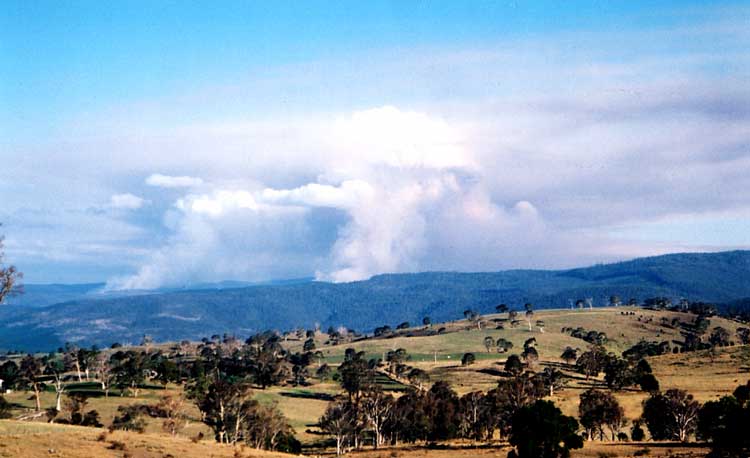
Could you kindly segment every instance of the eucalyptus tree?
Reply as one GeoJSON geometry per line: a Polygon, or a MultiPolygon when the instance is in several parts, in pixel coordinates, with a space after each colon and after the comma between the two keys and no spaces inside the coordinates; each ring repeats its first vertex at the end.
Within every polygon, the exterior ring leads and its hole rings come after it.
{"type": "Polygon", "coordinates": [[[489,353],[491,348],[493,348],[496,344],[494,338],[491,336],[486,336],[483,341],[485,347],[487,352],[489,353]]]}
{"type": "Polygon", "coordinates": [[[42,380],[44,367],[40,359],[35,357],[32,355],[28,355],[23,359],[21,361],[19,369],[20,381],[23,387],[27,389],[31,389],[34,393],[36,412],[41,411],[41,405],[40,394],[45,388],[45,384],[42,380]]]}

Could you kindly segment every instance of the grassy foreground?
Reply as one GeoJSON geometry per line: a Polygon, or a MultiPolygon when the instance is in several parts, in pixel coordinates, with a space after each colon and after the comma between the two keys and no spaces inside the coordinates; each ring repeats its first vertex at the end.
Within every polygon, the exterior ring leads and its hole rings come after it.
{"type": "Polygon", "coordinates": [[[115,458],[220,458],[225,457],[230,458],[281,458],[291,456],[286,454],[262,451],[241,447],[223,446],[208,440],[194,442],[184,437],[172,437],[167,435],[150,433],[140,434],[117,431],[109,434],[104,429],[8,420],[1,420],[0,425],[0,457],[47,458],[51,457],[88,458],[110,457],[115,458]]]}
{"type": "MultiPolygon", "coordinates": [[[[448,332],[434,336],[375,339],[334,346],[324,345],[326,336],[317,336],[317,348],[323,352],[325,363],[337,365],[347,347],[365,351],[368,357],[382,357],[383,353],[396,348],[405,348],[411,357],[407,364],[427,370],[432,381],[447,380],[459,394],[477,390],[488,390],[496,385],[507,355],[486,350],[483,343],[484,336],[509,339],[515,346],[509,353],[521,353],[525,339],[535,337],[540,356],[539,369],[547,365],[566,368],[559,356],[567,345],[584,351],[589,345],[560,331],[564,327],[577,327],[604,332],[608,335],[607,350],[619,353],[643,339],[655,341],[681,341],[679,330],[661,325],[661,318],[691,320],[693,315],[620,307],[589,310],[546,310],[536,312],[534,320],[545,320],[544,332],[533,326],[531,331],[526,325],[499,330],[473,327],[465,320],[441,324],[448,332]],[[460,365],[461,354],[473,351],[477,356],[476,364],[464,367],[460,365]]],[[[47,457],[53,456],[78,457],[266,457],[287,455],[218,445],[213,440],[209,429],[200,421],[197,409],[190,404],[188,426],[175,437],[162,433],[160,419],[149,419],[145,434],[117,432],[101,436],[104,430],[33,422],[0,421],[0,456],[47,457]],[[192,442],[201,432],[206,439],[192,442]]],[[[649,361],[663,389],[680,388],[692,393],[701,402],[718,398],[750,378],[750,346],[737,345],[720,349],[652,357],[649,361]]],[[[309,455],[330,454],[330,450],[318,448],[322,438],[315,424],[327,407],[330,397],[340,392],[337,383],[311,380],[313,385],[304,387],[275,387],[256,391],[256,397],[260,402],[277,404],[290,421],[309,455]]],[[[690,446],[672,443],[625,443],[587,442],[582,450],[573,451],[572,457],[696,457],[705,455],[706,449],[700,445],[690,446]]],[[[456,442],[437,448],[401,447],[355,452],[351,456],[372,457],[402,457],[505,456],[509,448],[500,443],[485,446],[456,442]]],[[[156,403],[162,394],[181,394],[182,387],[170,385],[163,389],[157,386],[142,390],[138,398],[120,397],[116,392],[108,398],[90,398],[88,408],[100,412],[102,424],[109,425],[119,405],[137,403],[156,403]]],[[[584,379],[567,368],[566,372],[573,377],[564,389],[556,392],[551,399],[568,415],[577,416],[578,402],[581,393],[600,381],[584,379]]],[[[635,388],[614,393],[630,419],[638,418],[646,394],[635,388]]],[[[29,411],[34,405],[28,393],[17,392],[6,395],[18,414],[29,411]]],[[[739,324],[714,316],[710,327],[723,326],[733,335],[739,324]]],[[[54,393],[47,391],[42,396],[42,407],[54,406],[54,393]]],[[[489,315],[488,322],[501,316],[489,315]]],[[[292,349],[300,343],[288,342],[292,349]]]]}

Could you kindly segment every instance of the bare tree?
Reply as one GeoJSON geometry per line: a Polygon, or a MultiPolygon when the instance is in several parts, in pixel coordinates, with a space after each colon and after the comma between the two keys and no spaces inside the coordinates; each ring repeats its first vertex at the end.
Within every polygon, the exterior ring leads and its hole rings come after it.
{"type": "Polygon", "coordinates": [[[59,358],[51,359],[46,362],[44,373],[46,375],[51,375],[53,379],[53,384],[56,394],[56,399],[55,408],[57,412],[60,412],[62,407],[61,400],[66,387],[63,383],[63,377],[68,368],[64,360],[59,358]]]}
{"type": "Polygon", "coordinates": [[[186,408],[184,400],[181,396],[176,396],[166,395],[161,398],[157,406],[163,413],[165,418],[162,424],[162,429],[174,436],[187,425],[187,421],[186,408]]]}
{"type": "Polygon", "coordinates": [[[115,379],[115,373],[109,357],[104,353],[99,353],[94,363],[94,369],[97,380],[101,383],[101,388],[104,392],[107,398],[111,387],[111,386],[115,379]]]}
{"type": "Polygon", "coordinates": [[[367,391],[361,402],[361,406],[362,412],[373,432],[375,437],[374,445],[375,449],[384,444],[383,429],[383,425],[390,418],[394,404],[393,396],[384,394],[381,388],[374,387],[367,391]]]}
{"type": "Polygon", "coordinates": [[[3,246],[4,237],[0,235],[0,304],[3,304],[5,299],[8,297],[22,292],[22,287],[21,282],[23,275],[14,265],[5,266],[3,262],[4,256],[3,246]]]}
{"type": "Polygon", "coordinates": [[[532,322],[534,315],[534,314],[533,310],[527,310],[525,314],[525,315],[528,325],[530,333],[533,329],[532,328],[532,322]]]}
{"type": "Polygon", "coordinates": [[[66,365],[71,366],[75,368],[78,380],[80,382],[82,381],[81,370],[81,365],[79,348],[73,344],[69,343],[66,343],[65,348],[65,352],[64,356],[66,365]]]}

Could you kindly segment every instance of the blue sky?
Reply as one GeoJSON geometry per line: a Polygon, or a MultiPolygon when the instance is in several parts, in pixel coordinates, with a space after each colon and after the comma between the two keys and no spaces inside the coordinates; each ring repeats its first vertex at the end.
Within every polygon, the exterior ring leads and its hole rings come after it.
{"type": "Polygon", "coordinates": [[[491,270],[516,267],[560,267],[675,251],[696,251],[747,247],[750,224],[746,177],[749,171],[750,8],[736,2],[236,2],[6,2],[0,15],[0,153],[10,164],[0,172],[0,218],[5,224],[7,258],[26,272],[28,282],[108,281],[114,287],[148,287],[225,279],[262,279],[314,275],[326,280],[347,281],[382,272],[425,270],[491,270]],[[180,186],[172,177],[193,178],[180,186]]]}
{"type": "MultiPolygon", "coordinates": [[[[3,124],[26,132],[31,120],[35,129],[82,111],[98,110],[137,99],[178,93],[199,86],[222,84],[274,66],[307,61],[345,59],[369,53],[388,53],[411,49],[461,49],[465,47],[491,47],[500,42],[548,41],[544,46],[566,48],[575,55],[576,48],[564,42],[581,31],[613,34],[703,24],[707,16],[730,18],[732,6],[701,7],[705,2],[672,1],[668,2],[571,2],[359,2],[119,2],[20,2],[6,2],[2,17],[2,56],[3,124]]],[[[663,52],[680,52],[663,42],[638,43],[632,36],[613,42],[610,46],[634,45],[633,53],[644,47],[668,47],[663,52]]],[[[721,51],[728,43],[704,44],[707,52],[721,51]]],[[[627,49],[603,49],[605,53],[627,54],[627,49]]],[[[588,42],[589,52],[601,45],[588,42]]],[[[677,45],[695,47],[696,42],[677,45]]]]}

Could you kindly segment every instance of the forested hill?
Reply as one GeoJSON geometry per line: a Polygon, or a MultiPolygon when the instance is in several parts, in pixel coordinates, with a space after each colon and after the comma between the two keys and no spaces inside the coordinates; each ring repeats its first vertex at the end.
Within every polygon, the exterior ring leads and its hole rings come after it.
{"type": "Polygon", "coordinates": [[[38,308],[6,307],[0,329],[0,347],[30,350],[48,350],[71,340],[81,345],[138,342],[145,333],[159,341],[198,338],[212,334],[235,333],[242,336],[265,329],[311,328],[317,323],[324,327],[341,325],[358,330],[368,330],[384,324],[395,325],[404,321],[415,323],[429,315],[434,322],[459,318],[467,308],[489,313],[501,302],[520,309],[525,302],[533,302],[537,308],[568,307],[572,299],[593,297],[596,305],[602,305],[610,295],[617,295],[625,300],[661,296],[713,302],[731,302],[750,297],[750,250],[704,254],[677,254],[638,259],[620,263],[560,271],[518,270],[489,273],[467,273],[437,272],[380,275],[366,281],[341,284],[314,282],[299,282],[232,288],[176,291],[92,299],[85,298],[38,308]]]}

